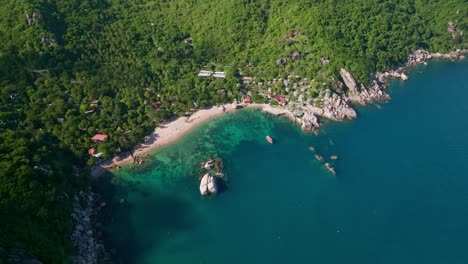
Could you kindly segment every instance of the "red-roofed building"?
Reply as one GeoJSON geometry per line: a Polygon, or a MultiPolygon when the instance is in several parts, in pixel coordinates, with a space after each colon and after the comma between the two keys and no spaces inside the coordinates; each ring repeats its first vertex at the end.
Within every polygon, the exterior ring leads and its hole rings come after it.
{"type": "Polygon", "coordinates": [[[246,104],[250,104],[251,102],[251,97],[247,95],[247,96],[244,97],[244,103],[246,104]]]}
{"type": "Polygon", "coordinates": [[[96,99],[90,102],[91,107],[92,106],[97,106],[98,105],[100,101],[96,99]]]}
{"type": "Polygon", "coordinates": [[[103,141],[107,140],[108,139],[108,135],[104,134],[96,134],[96,135],[92,137],[92,139],[94,142],[103,141]]]}
{"type": "Polygon", "coordinates": [[[100,157],[102,153],[98,152],[95,148],[91,148],[88,150],[88,154],[93,156],[96,157],[100,157]]]}
{"type": "Polygon", "coordinates": [[[280,95],[276,95],[274,98],[280,105],[284,106],[287,102],[287,101],[284,97],[280,95]]]}

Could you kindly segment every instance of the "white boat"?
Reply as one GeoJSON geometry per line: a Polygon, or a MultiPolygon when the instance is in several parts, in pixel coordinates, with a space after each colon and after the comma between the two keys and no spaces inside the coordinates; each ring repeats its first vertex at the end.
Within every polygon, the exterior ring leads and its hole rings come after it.
{"type": "Polygon", "coordinates": [[[208,172],[207,175],[206,173],[202,178],[200,184],[200,191],[201,195],[207,195],[209,194],[208,185],[208,180],[210,176],[208,172]]]}

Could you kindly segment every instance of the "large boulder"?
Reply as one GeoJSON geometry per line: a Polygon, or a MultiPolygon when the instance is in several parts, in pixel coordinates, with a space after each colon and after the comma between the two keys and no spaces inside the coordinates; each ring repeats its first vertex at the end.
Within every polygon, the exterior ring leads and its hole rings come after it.
{"type": "Polygon", "coordinates": [[[357,93],[358,91],[357,83],[356,82],[352,75],[344,69],[340,69],[340,74],[345,84],[349,89],[351,93],[357,93]]]}

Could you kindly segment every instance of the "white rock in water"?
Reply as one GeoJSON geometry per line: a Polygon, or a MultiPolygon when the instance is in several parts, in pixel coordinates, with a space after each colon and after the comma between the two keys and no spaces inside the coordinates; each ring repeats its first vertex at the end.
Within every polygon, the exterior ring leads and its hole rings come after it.
{"type": "Polygon", "coordinates": [[[200,185],[200,191],[201,195],[207,195],[209,193],[208,188],[208,183],[209,173],[208,173],[204,175],[201,180],[200,185]]]}
{"type": "Polygon", "coordinates": [[[402,73],[400,77],[401,77],[401,79],[405,81],[408,80],[408,76],[406,74],[402,73]]]}
{"type": "Polygon", "coordinates": [[[209,176],[208,179],[208,191],[211,193],[217,193],[217,189],[216,180],[213,176],[209,176]]]}

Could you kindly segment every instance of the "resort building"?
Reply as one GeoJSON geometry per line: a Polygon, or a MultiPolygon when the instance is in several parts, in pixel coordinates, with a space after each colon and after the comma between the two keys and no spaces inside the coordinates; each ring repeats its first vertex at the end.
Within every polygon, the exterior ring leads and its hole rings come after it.
{"type": "Polygon", "coordinates": [[[213,76],[216,78],[224,78],[226,77],[226,73],[224,72],[215,72],[213,76]]]}
{"type": "Polygon", "coordinates": [[[213,72],[211,71],[201,70],[198,75],[200,77],[210,77],[213,72]]]}
{"type": "Polygon", "coordinates": [[[95,149],[95,148],[91,148],[88,150],[88,154],[95,157],[99,157],[103,154],[99,152],[95,149]]]}
{"type": "Polygon", "coordinates": [[[96,134],[96,135],[92,137],[92,139],[94,142],[98,142],[107,140],[108,139],[108,135],[106,134],[96,134]]]}
{"type": "Polygon", "coordinates": [[[280,95],[276,95],[274,98],[274,101],[275,99],[278,103],[279,104],[283,106],[287,103],[287,101],[284,97],[280,95]]]}

